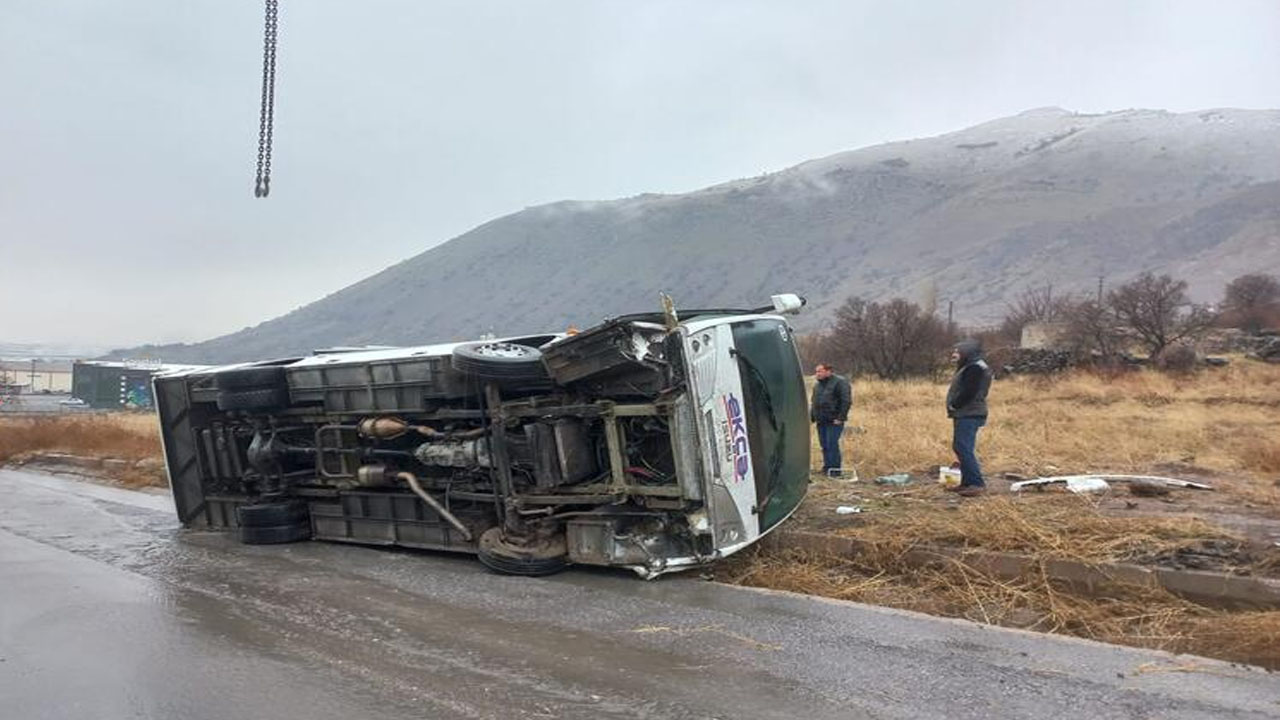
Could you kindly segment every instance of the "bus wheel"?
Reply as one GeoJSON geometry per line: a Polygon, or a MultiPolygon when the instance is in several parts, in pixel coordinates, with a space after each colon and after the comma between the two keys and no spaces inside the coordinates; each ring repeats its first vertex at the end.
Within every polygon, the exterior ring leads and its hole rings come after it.
{"type": "Polygon", "coordinates": [[[493,527],[483,532],[478,543],[478,557],[481,563],[493,571],[501,574],[525,576],[541,576],[553,574],[565,568],[568,564],[566,544],[563,534],[557,534],[548,538],[542,538],[521,544],[515,544],[504,538],[500,527],[493,527]]]}

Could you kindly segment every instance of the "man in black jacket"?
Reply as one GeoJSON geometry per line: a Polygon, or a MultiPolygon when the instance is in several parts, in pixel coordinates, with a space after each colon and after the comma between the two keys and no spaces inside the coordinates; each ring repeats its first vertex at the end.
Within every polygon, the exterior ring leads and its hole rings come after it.
{"type": "Polygon", "coordinates": [[[960,495],[968,497],[980,495],[984,492],[985,486],[976,452],[976,441],[979,428],[985,425],[988,414],[987,397],[993,376],[992,371],[983,358],[982,347],[978,340],[966,339],[957,344],[951,357],[957,368],[947,394],[946,405],[948,417],[953,418],[953,449],[959,461],[961,470],[961,484],[957,490],[960,495]]]}
{"type": "Polygon", "coordinates": [[[851,404],[852,397],[850,382],[845,378],[834,374],[830,365],[824,363],[816,366],[815,371],[816,381],[813,390],[811,404],[811,421],[815,423],[823,456],[822,472],[826,474],[829,470],[839,470],[842,466],[842,461],[839,443],[851,404]]]}

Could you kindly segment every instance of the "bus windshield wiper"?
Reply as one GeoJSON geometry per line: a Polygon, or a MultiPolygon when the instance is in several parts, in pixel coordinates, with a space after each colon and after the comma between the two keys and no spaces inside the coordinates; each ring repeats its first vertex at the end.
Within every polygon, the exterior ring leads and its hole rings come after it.
{"type": "Polygon", "coordinates": [[[786,437],[784,433],[778,433],[770,463],[768,479],[766,485],[766,494],[756,508],[757,513],[763,514],[778,486],[779,475],[783,461],[786,437]]]}
{"type": "Polygon", "coordinates": [[[749,374],[755,382],[759,390],[759,398],[766,412],[767,419],[772,429],[776,432],[779,428],[767,384],[757,367],[743,354],[736,349],[729,349],[730,355],[736,358],[741,365],[747,369],[749,374]]]}

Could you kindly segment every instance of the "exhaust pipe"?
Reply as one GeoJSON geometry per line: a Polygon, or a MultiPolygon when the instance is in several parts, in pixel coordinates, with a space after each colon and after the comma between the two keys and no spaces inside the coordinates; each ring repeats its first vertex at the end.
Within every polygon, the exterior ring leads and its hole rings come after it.
{"type": "Polygon", "coordinates": [[[473,539],[472,533],[462,522],[422,488],[416,476],[409,472],[398,472],[396,477],[406,482],[414,493],[433,509],[460,533],[465,540],[469,541],[473,539]]]}

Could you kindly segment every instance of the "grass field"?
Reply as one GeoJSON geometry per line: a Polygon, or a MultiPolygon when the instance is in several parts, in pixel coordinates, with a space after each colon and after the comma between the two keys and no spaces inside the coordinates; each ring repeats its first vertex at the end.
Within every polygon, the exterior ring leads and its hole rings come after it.
{"type": "Polygon", "coordinates": [[[1080,371],[1052,377],[1016,377],[997,381],[991,392],[991,417],[978,446],[993,495],[963,502],[933,484],[936,466],[951,463],[950,424],[942,409],[945,383],[860,380],[854,383],[854,407],[843,443],[847,466],[851,460],[863,482],[816,481],[804,506],[788,526],[859,538],[873,549],[853,560],[757,549],[732,560],[716,574],[729,582],[803,592],[1125,644],[1187,652],[1280,668],[1280,611],[1232,612],[1200,606],[1157,589],[1111,586],[1098,596],[1081,597],[1042,574],[1011,581],[985,575],[960,562],[920,569],[901,562],[905,550],[927,544],[1020,553],[1042,563],[1053,559],[1185,566],[1188,560],[1218,571],[1280,576],[1280,533],[1280,480],[1280,367],[1238,359],[1227,367],[1180,377],[1141,371],[1111,377],[1080,371]],[[1210,482],[1216,492],[1176,491],[1166,498],[1140,499],[1118,492],[1105,497],[1080,497],[1054,492],[1009,495],[1003,472],[1031,475],[1107,472],[1151,473],[1210,482]],[[886,488],[869,482],[877,475],[911,471],[918,481],[905,488],[886,488]],[[835,506],[861,506],[861,514],[835,516],[835,506]]]}
{"type": "MultiPolygon", "coordinates": [[[[991,417],[980,437],[980,456],[990,472],[1011,471],[1029,475],[1047,473],[1156,471],[1170,467],[1212,474],[1262,479],[1280,475],[1280,366],[1238,359],[1227,367],[1181,376],[1150,372],[1131,372],[1112,377],[1081,371],[1050,377],[1020,376],[996,381],[990,395],[991,417]]],[[[920,472],[953,460],[950,448],[950,423],[942,409],[945,385],[926,381],[895,382],[859,379],[854,385],[854,407],[842,445],[862,477],[913,470],[920,472]]],[[[1273,484],[1257,483],[1258,499],[1277,503],[1280,497],[1273,484]]]]}

